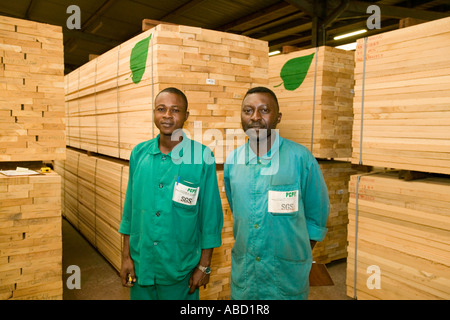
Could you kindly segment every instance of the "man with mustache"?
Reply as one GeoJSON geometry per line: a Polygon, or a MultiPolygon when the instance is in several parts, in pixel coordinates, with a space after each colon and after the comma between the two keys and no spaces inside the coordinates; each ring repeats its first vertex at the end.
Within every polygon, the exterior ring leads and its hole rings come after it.
{"type": "Polygon", "coordinates": [[[199,300],[198,287],[205,286],[209,281],[210,267],[213,248],[221,246],[221,231],[223,223],[223,213],[217,180],[215,163],[213,154],[207,147],[187,138],[181,130],[189,115],[187,99],[183,92],[175,88],[166,88],[155,97],[154,122],[160,133],[156,138],[138,144],[131,153],[129,168],[129,178],[121,224],[119,230],[124,236],[121,273],[122,285],[130,287],[130,299],[169,300],[199,300]]]}
{"type": "Polygon", "coordinates": [[[309,274],[312,262],[312,249],[317,241],[323,240],[327,231],[326,224],[330,206],[327,189],[317,161],[307,148],[287,139],[283,139],[275,130],[282,117],[275,94],[265,86],[249,89],[244,98],[241,110],[241,120],[243,128],[249,138],[248,142],[228,155],[224,168],[224,179],[227,198],[233,215],[233,232],[236,241],[232,249],[231,288],[231,298],[255,300],[264,299],[307,299],[309,291],[309,274]]]}

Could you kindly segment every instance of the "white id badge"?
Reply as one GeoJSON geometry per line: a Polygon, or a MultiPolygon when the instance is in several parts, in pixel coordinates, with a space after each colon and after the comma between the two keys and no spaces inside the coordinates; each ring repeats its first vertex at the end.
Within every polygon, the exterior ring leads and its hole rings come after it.
{"type": "Polygon", "coordinates": [[[274,213],[290,213],[298,211],[298,200],[299,192],[298,190],[288,191],[273,191],[269,190],[268,195],[268,211],[274,213]]]}
{"type": "Polygon", "coordinates": [[[181,183],[177,182],[174,187],[174,191],[172,200],[179,203],[187,205],[192,206],[196,205],[198,197],[199,189],[199,187],[193,187],[184,185],[181,183]]]}

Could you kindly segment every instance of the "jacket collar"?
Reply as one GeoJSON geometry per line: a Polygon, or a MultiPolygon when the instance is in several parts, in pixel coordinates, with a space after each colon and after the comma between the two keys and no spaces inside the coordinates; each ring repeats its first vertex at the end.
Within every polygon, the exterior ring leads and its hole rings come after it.
{"type": "MultiPolygon", "coordinates": [[[[266,164],[270,162],[274,156],[278,153],[282,143],[284,139],[278,134],[278,130],[274,130],[271,135],[275,135],[275,139],[270,149],[266,154],[260,157],[261,163],[266,164]]],[[[258,157],[254,152],[250,146],[250,142],[248,141],[245,146],[245,162],[247,165],[250,164],[256,164],[258,159],[258,157]]]]}

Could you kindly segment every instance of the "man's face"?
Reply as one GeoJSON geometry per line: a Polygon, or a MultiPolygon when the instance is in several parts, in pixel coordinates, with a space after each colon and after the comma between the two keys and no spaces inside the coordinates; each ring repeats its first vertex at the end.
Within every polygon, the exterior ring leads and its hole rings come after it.
{"type": "Polygon", "coordinates": [[[257,139],[255,140],[265,139],[271,135],[271,129],[275,129],[277,124],[281,121],[281,114],[273,97],[268,93],[253,93],[248,95],[247,95],[243,101],[241,111],[241,121],[243,130],[246,132],[250,139],[257,139]]]}
{"type": "Polygon", "coordinates": [[[161,92],[155,100],[154,119],[155,125],[160,131],[161,135],[166,135],[170,136],[177,129],[181,129],[188,117],[189,113],[186,109],[186,105],[184,103],[182,98],[178,95],[173,93],[167,92],[161,92]]]}

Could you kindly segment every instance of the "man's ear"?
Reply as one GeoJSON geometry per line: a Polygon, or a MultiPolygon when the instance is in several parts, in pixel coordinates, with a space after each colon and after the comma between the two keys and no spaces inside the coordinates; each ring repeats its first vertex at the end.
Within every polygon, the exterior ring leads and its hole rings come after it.
{"type": "Polygon", "coordinates": [[[279,113],[278,117],[277,124],[281,122],[282,114],[283,113],[279,113]]]}
{"type": "Polygon", "coordinates": [[[189,111],[186,111],[185,118],[184,122],[185,121],[188,119],[189,115],[189,111]]]}

